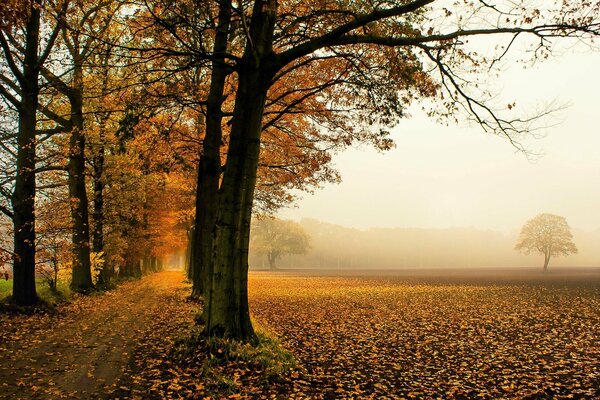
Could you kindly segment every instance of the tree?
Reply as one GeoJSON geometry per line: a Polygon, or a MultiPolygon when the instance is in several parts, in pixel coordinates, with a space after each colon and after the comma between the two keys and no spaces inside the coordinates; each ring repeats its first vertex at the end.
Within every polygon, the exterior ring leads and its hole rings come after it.
{"type": "Polygon", "coordinates": [[[280,256],[286,254],[305,254],[310,247],[310,239],[308,235],[298,223],[274,218],[267,217],[258,219],[254,224],[251,232],[250,243],[250,249],[266,255],[271,270],[276,269],[275,263],[280,256]]]}
{"type": "MultiPolygon", "coordinates": [[[[187,171],[187,177],[178,165],[180,154],[176,154],[186,143],[167,143],[165,138],[173,127],[173,108],[156,99],[157,88],[169,86],[169,82],[149,81],[148,77],[159,64],[137,62],[141,57],[125,49],[129,24],[113,20],[117,16],[126,19],[132,9],[120,10],[128,2],[109,0],[100,2],[64,0],[8,0],[0,3],[0,223],[10,220],[15,229],[2,230],[4,236],[13,235],[14,245],[0,245],[0,256],[11,256],[14,263],[13,301],[21,306],[37,302],[35,266],[64,264],[64,248],[72,252],[72,289],[85,292],[93,287],[90,253],[104,257],[108,262],[95,263],[103,267],[98,281],[105,285],[117,266],[127,276],[159,269],[164,256],[183,247],[181,233],[191,225],[181,222],[191,214],[194,177],[187,171]],[[54,213],[48,205],[56,201],[70,209],[70,219],[63,213],[54,213]],[[72,226],[71,247],[64,244],[64,226],[72,226]],[[92,222],[88,217],[89,204],[93,204],[92,222]],[[93,187],[93,201],[88,201],[88,192],[93,187]],[[93,235],[90,250],[90,227],[93,235]]],[[[199,152],[192,147],[185,162],[192,169],[199,152]]]]}
{"type": "Polygon", "coordinates": [[[38,301],[35,285],[35,244],[36,240],[35,223],[36,165],[36,126],[37,128],[40,90],[39,80],[41,67],[49,56],[58,33],[58,27],[47,27],[51,31],[46,39],[40,39],[41,27],[44,19],[40,0],[33,0],[26,2],[10,2],[0,8],[0,47],[4,55],[0,69],[0,95],[18,114],[18,127],[16,131],[16,148],[13,153],[16,166],[13,189],[10,200],[12,211],[2,207],[2,212],[13,221],[13,256],[13,290],[12,301],[19,305],[32,305],[38,301]],[[18,10],[17,17],[8,18],[13,10],[18,10]]]}
{"type": "Polygon", "coordinates": [[[85,175],[86,157],[85,151],[86,145],[85,125],[86,121],[84,113],[87,89],[85,86],[86,64],[92,57],[98,45],[98,38],[102,37],[111,26],[110,21],[120,6],[116,1],[94,2],[72,2],[64,0],[65,12],[60,21],[61,44],[65,50],[64,54],[57,51],[61,63],[57,73],[48,68],[41,67],[40,72],[53,88],[67,98],[70,108],[69,118],[65,121],[62,117],[55,121],[62,125],[64,130],[70,133],[67,168],[72,222],[73,262],[71,288],[77,291],[87,291],[93,287],[91,268],[88,198],[85,175]],[[69,73],[65,73],[65,63],[68,67],[69,73]]]}
{"type": "MultiPolygon", "coordinates": [[[[453,115],[460,109],[465,110],[485,129],[506,137],[518,146],[518,137],[530,129],[531,119],[503,117],[486,100],[486,95],[478,95],[478,84],[468,77],[462,77],[456,69],[462,67],[476,71],[502,57],[503,52],[490,58],[465,50],[463,46],[470,36],[511,35],[513,40],[530,34],[541,41],[540,51],[545,52],[551,38],[568,36],[588,38],[600,35],[599,22],[590,15],[597,16],[599,4],[589,4],[589,10],[563,4],[554,13],[524,8],[514,11],[514,4],[492,5],[482,1],[466,1],[462,4],[421,0],[402,2],[319,2],[298,7],[296,2],[278,2],[274,0],[257,0],[234,8],[234,13],[242,16],[241,26],[245,34],[235,40],[245,40],[243,50],[222,55],[238,76],[227,156],[219,192],[219,202],[214,234],[212,266],[212,283],[205,305],[206,334],[253,340],[255,336],[249,317],[247,285],[249,232],[254,200],[265,111],[269,91],[278,80],[290,79],[290,75],[328,59],[349,60],[349,68],[331,91],[321,90],[315,94],[334,111],[329,121],[348,124],[385,139],[388,127],[393,126],[405,115],[404,108],[413,98],[441,95],[440,103],[447,107],[440,115],[453,115]]],[[[315,84],[307,80],[297,91],[303,91],[315,84]]]]}
{"type": "Polygon", "coordinates": [[[543,270],[546,272],[551,257],[563,255],[575,254],[579,251],[574,243],[573,243],[569,225],[564,217],[548,213],[543,213],[526,222],[521,231],[515,249],[529,255],[532,251],[544,255],[544,261],[543,270]]]}
{"type": "MultiPolygon", "coordinates": [[[[204,220],[196,218],[195,235],[210,236],[203,268],[208,274],[205,289],[205,334],[249,340],[255,337],[249,315],[247,292],[248,253],[252,214],[254,209],[266,127],[270,126],[273,114],[296,115],[301,123],[288,125],[299,134],[303,127],[316,134],[315,142],[329,135],[348,145],[357,141],[371,142],[384,149],[391,146],[387,131],[406,115],[405,109],[415,99],[436,97],[438,107],[430,115],[455,118],[462,110],[486,131],[506,137],[515,147],[522,149],[519,139],[536,128],[535,117],[506,115],[514,108],[492,103],[495,95],[482,89],[482,81],[475,76],[483,70],[486,76],[514,45],[525,37],[533,38],[531,54],[538,59],[550,55],[555,38],[591,39],[600,35],[599,3],[571,4],[559,1],[540,10],[525,2],[502,1],[493,5],[481,0],[450,2],[432,0],[331,2],[257,0],[240,2],[226,0],[203,3],[202,8],[193,3],[156,0],[148,6],[149,14],[156,18],[166,37],[161,46],[143,51],[154,56],[160,53],[176,58],[188,55],[190,65],[206,67],[215,95],[221,94],[223,73],[232,87],[231,102],[224,102],[223,97],[214,96],[214,115],[221,120],[205,130],[204,145],[216,143],[225,122],[229,133],[223,167],[210,171],[200,163],[198,170],[205,173],[199,180],[209,180],[218,185],[197,185],[197,199],[217,196],[215,201],[197,201],[197,218],[203,207],[210,207],[213,214],[204,220]],[[505,42],[478,52],[469,47],[469,38],[477,36],[504,38],[505,42]],[[189,40],[187,28],[191,19],[202,40],[199,45],[189,40]],[[273,96],[279,87],[291,88],[280,96],[273,96]]],[[[200,249],[195,239],[193,252],[200,249]]]]}

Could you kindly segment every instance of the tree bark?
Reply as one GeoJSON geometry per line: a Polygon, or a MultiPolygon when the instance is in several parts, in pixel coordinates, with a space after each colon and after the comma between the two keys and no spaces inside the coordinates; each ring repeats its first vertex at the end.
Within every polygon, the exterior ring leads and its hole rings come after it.
{"type": "MultiPolygon", "coordinates": [[[[217,58],[212,64],[212,70],[211,83],[207,100],[206,128],[202,154],[199,161],[196,202],[196,211],[190,265],[193,284],[192,297],[206,296],[211,291],[212,279],[213,237],[219,203],[219,184],[222,166],[220,152],[222,137],[222,105],[226,78],[229,73],[228,69],[223,58],[217,58]]],[[[222,54],[227,51],[231,17],[231,1],[223,1],[220,6],[219,17],[219,27],[216,34],[213,52],[217,55],[222,54]]]]}
{"type": "MultiPolygon", "coordinates": [[[[100,129],[98,138],[97,149],[92,148],[93,154],[93,167],[92,171],[93,193],[93,211],[92,216],[94,223],[92,233],[92,251],[97,254],[103,254],[102,259],[107,260],[104,256],[104,223],[105,219],[104,212],[104,191],[105,189],[104,172],[106,149],[106,140],[105,133],[109,116],[108,113],[101,116],[98,124],[100,129]]],[[[98,284],[103,285],[108,284],[114,273],[114,269],[105,261],[98,276],[98,284]]],[[[103,60],[104,75],[103,78],[103,94],[108,93],[108,67],[106,64],[108,57],[103,60]]]]}
{"type": "MultiPolygon", "coordinates": [[[[104,189],[105,185],[103,179],[104,169],[105,147],[103,134],[101,131],[100,136],[100,141],[98,151],[94,157],[93,168],[93,218],[94,224],[92,234],[92,251],[97,255],[103,253],[104,249],[104,238],[103,234],[104,226],[104,189]]],[[[106,284],[110,281],[109,266],[105,263],[102,268],[98,277],[98,285],[106,284]]]]}
{"type": "Polygon", "coordinates": [[[260,95],[261,90],[255,90],[251,77],[245,77],[241,71],[226,167],[221,189],[221,196],[214,243],[215,255],[212,278],[212,284],[207,303],[206,334],[243,339],[252,339],[254,335],[249,319],[249,311],[242,303],[244,295],[242,291],[244,277],[247,272],[247,256],[246,229],[245,224],[249,225],[249,218],[246,209],[253,200],[247,198],[249,193],[253,193],[256,173],[251,166],[258,164],[260,123],[265,97],[260,95]]]}
{"type": "Polygon", "coordinates": [[[128,260],[126,260],[119,270],[119,277],[122,278],[128,278],[133,277],[134,273],[133,271],[134,269],[133,264],[134,266],[134,261],[128,260]]]}
{"type": "MultiPolygon", "coordinates": [[[[107,285],[114,275],[114,268],[106,262],[106,257],[104,257],[104,191],[105,187],[104,174],[104,170],[106,150],[106,138],[105,134],[107,127],[107,123],[110,115],[108,112],[101,115],[98,122],[99,130],[97,148],[93,153],[93,169],[92,173],[93,187],[93,216],[94,225],[92,233],[92,251],[97,254],[101,254],[104,261],[102,268],[98,277],[98,285],[107,285]]],[[[106,52],[101,54],[102,79],[102,95],[105,96],[109,94],[110,90],[110,61],[112,48],[109,46],[106,52]]]]}
{"type": "Polygon", "coordinates": [[[185,254],[185,268],[187,279],[192,280],[193,278],[192,260],[194,256],[193,252],[194,246],[193,240],[195,236],[194,233],[194,226],[191,226],[188,230],[187,234],[188,238],[185,254]]]}
{"type": "Polygon", "coordinates": [[[73,264],[71,288],[76,291],[85,292],[93,288],[90,257],[90,240],[88,206],[88,202],[85,179],[85,138],[83,130],[84,123],[83,112],[83,83],[82,68],[79,61],[75,59],[75,65],[73,89],[69,96],[71,107],[71,119],[73,126],[70,137],[69,148],[69,158],[67,167],[68,173],[68,182],[73,230],[72,234],[73,254],[73,264]]]}
{"type": "Polygon", "coordinates": [[[256,338],[249,315],[247,283],[248,273],[248,252],[251,216],[259,157],[262,120],[268,87],[274,72],[269,58],[272,54],[272,42],[276,9],[276,0],[255,1],[250,28],[250,36],[243,57],[238,66],[238,86],[232,122],[231,133],[226,165],[221,186],[218,212],[215,232],[213,270],[211,291],[206,303],[205,334],[252,341],[256,338]]]}
{"type": "Polygon", "coordinates": [[[39,78],[38,51],[40,24],[40,12],[35,1],[26,24],[26,43],[24,61],[21,104],[19,110],[19,122],[17,142],[17,154],[16,161],[17,171],[14,190],[12,197],[14,236],[13,292],[12,301],[18,305],[34,305],[38,300],[35,283],[35,259],[36,251],[35,244],[36,240],[35,223],[35,194],[36,190],[35,173],[36,146],[35,137],[39,91],[38,78],[39,78]]]}

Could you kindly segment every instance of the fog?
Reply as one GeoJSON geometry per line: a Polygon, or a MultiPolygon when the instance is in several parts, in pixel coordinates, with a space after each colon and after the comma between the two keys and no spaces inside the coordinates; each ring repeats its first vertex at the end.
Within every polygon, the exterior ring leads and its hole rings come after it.
{"type": "Polygon", "coordinates": [[[541,265],[540,257],[520,255],[513,249],[518,233],[525,222],[540,213],[552,213],[565,217],[572,229],[579,254],[551,260],[550,266],[600,266],[600,132],[598,116],[598,94],[600,90],[600,55],[579,51],[565,51],[558,60],[530,65],[508,65],[494,85],[501,88],[498,101],[516,102],[515,111],[525,114],[547,102],[566,105],[564,109],[547,120],[547,127],[541,131],[541,137],[526,139],[526,146],[534,156],[529,157],[513,148],[507,140],[486,134],[478,127],[464,122],[444,125],[430,119],[417,107],[412,107],[410,118],[404,119],[392,133],[398,147],[382,154],[365,147],[352,149],[336,155],[334,161],[344,181],[337,185],[328,185],[312,194],[297,193],[300,198],[296,205],[279,211],[279,218],[301,221],[313,238],[313,249],[305,256],[293,256],[281,261],[282,266],[328,268],[480,267],[541,265]]]}
{"type": "MultiPolygon", "coordinates": [[[[345,227],[310,219],[304,219],[299,222],[311,238],[311,249],[304,255],[284,255],[277,263],[277,268],[312,269],[391,269],[414,268],[474,268],[497,267],[541,267],[544,259],[541,255],[522,255],[513,249],[518,235],[517,231],[507,234],[490,230],[481,230],[470,228],[429,229],[417,228],[374,228],[365,230],[345,227]]],[[[574,241],[578,248],[578,254],[554,258],[550,262],[550,268],[559,266],[600,267],[600,229],[592,232],[573,229],[574,241]]],[[[268,266],[265,256],[261,254],[250,254],[250,268],[260,269],[268,266]]]]}
{"type": "Polygon", "coordinates": [[[544,121],[546,128],[536,132],[543,137],[524,139],[527,149],[538,156],[530,158],[518,152],[505,139],[484,133],[480,127],[462,120],[458,123],[441,124],[426,116],[418,104],[411,108],[409,117],[401,121],[391,134],[398,147],[381,154],[366,147],[352,149],[339,154],[333,159],[344,181],[338,185],[328,185],[312,194],[299,194],[303,198],[293,207],[280,211],[280,217],[290,219],[313,218],[345,226],[367,229],[371,227],[420,227],[425,228],[472,227],[497,230],[507,233],[518,228],[528,219],[544,211],[564,216],[572,226],[592,231],[600,228],[600,136],[598,107],[600,88],[600,54],[581,50],[564,51],[557,59],[532,65],[507,64],[498,78],[490,75],[493,87],[498,89],[498,104],[517,103],[512,111],[517,115],[528,115],[550,103],[565,105],[564,109],[544,121]]]}

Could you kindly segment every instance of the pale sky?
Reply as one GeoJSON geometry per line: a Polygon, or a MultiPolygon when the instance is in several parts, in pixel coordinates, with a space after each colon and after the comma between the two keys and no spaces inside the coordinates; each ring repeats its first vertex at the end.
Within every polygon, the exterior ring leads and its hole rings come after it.
{"type": "Polygon", "coordinates": [[[528,142],[530,149],[545,153],[536,161],[531,161],[517,151],[505,140],[483,133],[480,128],[466,124],[446,126],[437,124],[416,110],[412,118],[404,120],[392,133],[398,148],[383,154],[369,148],[351,149],[336,156],[334,160],[344,182],[337,185],[329,185],[313,194],[303,194],[296,207],[282,210],[279,217],[291,219],[312,218],[340,225],[359,228],[380,227],[421,227],[425,228],[472,227],[510,232],[518,230],[525,221],[543,211],[563,215],[572,227],[585,230],[600,230],[600,53],[579,52],[563,54],[560,58],[523,69],[523,65],[513,65],[503,72],[501,80],[502,95],[509,103],[516,99],[517,111],[527,112],[527,108],[555,100],[570,105],[558,114],[559,125],[545,130],[546,137],[528,142]]]}

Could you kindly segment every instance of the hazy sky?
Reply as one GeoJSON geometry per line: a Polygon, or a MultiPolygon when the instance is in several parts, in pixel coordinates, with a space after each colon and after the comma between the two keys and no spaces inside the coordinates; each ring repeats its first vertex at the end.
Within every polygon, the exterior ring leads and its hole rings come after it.
{"type": "Polygon", "coordinates": [[[481,129],[467,124],[445,126],[437,124],[418,111],[413,112],[413,117],[402,122],[392,133],[398,148],[383,154],[368,148],[352,149],[336,156],[334,160],[342,175],[343,182],[338,185],[329,185],[312,195],[304,193],[296,208],[282,210],[280,217],[295,219],[307,217],[356,228],[381,227],[475,227],[506,231],[518,230],[525,221],[541,212],[550,212],[565,216],[572,227],[588,230],[600,229],[600,53],[568,52],[559,58],[524,69],[522,65],[513,65],[503,72],[500,84],[507,103],[516,100],[517,110],[526,113],[528,108],[554,100],[570,105],[558,114],[559,125],[545,130],[546,137],[526,142],[532,150],[545,153],[535,161],[528,160],[505,140],[483,133],[481,129]]]}

